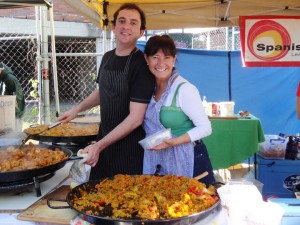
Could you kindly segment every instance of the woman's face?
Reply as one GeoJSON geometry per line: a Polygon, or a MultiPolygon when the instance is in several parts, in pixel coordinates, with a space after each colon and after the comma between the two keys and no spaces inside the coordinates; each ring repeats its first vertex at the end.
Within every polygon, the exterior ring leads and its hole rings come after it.
{"type": "Polygon", "coordinates": [[[148,64],[148,66],[151,72],[152,72],[156,79],[168,79],[172,74],[172,72],[176,58],[176,56],[174,57],[170,55],[165,55],[165,53],[160,49],[157,53],[152,56],[145,56],[145,58],[148,64]]]}

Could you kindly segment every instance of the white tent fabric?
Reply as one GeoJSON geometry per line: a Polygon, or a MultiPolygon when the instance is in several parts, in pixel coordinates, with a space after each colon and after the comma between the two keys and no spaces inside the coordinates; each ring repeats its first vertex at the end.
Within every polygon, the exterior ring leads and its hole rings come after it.
{"type": "Polygon", "coordinates": [[[219,27],[229,27],[238,26],[239,16],[252,15],[300,15],[300,0],[283,0],[279,1],[269,0],[134,0],[130,1],[124,0],[63,0],[87,18],[98,26],[103,27],[103,20],[108,19],[110,22],[113,18],[113,14],[120,5],[126,2],[136,3],[138,5],[144,10],[147,18],[147,30],[161,30],[179,28],[219,27]],[[86,11],[87,6],[90,10],[86,11]],[[91,9],[94,13],[90,14],[91,9]],[[96,13],[97,18],[94,17],[96,13]]]}

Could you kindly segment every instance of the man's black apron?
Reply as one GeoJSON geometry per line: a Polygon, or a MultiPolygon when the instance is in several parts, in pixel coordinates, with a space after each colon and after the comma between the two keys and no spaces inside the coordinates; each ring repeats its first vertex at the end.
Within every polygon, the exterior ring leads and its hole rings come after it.
{"type": "MultiPolygon", "coordinates": [[[[101,118],[101,122],[98,137],[100,139],[106,135],[125,119],[129,113],[130,95],[129,78],[128,74],[130,65],[130,61],[136,49],[135,48],[128,57],[125,68],[122,70],[110,70],[105,68],[112,55],[111,54],[102,69],[99,78],[100,106],[101,118]]],[[[137,142],[145,137],[145,133],[141,126],[136,129],[130,134],[121,140],[105,149],[100,153],[99,160],[96,166],[92,168],[90,178],[91,180],[114,176],[116,174],[128,174],[132,175],[137,174],[142,174],[143,168],[143,162],[144,150],[137,142]]]]}

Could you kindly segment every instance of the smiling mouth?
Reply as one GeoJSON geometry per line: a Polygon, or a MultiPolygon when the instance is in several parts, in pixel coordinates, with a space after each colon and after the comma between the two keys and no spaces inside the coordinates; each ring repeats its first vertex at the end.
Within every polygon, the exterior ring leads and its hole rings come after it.
{"type": "Polygon", "coordinates": [[[130,34],[126,32],[121,32],[122,35],[126,35],[129,36],[130,34]]]}
{"type": "Polygon", "coordinates": [[[167,69],[159,68],[154,69],[159,72],[162,72],[166,70],[167,69]]]}

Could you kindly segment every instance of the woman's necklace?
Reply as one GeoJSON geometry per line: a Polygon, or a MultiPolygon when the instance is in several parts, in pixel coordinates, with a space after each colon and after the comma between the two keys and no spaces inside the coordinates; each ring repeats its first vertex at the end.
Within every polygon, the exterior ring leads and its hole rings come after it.
{"type": "MultiPolygon", "coordinates": [[[[164,92],[165,91],[168,84],[167,82],[166,85],[163,85],[158,88],[156,87],[154,92],[153,95],[154,100],[157,102],[160,100],[161,96],[164,92]]],[[[170,86],[171,85],[172,85],[175,80],[178,76],[178,75],[177,73],[174,77],[175,78],[172,78],[170,86]]]]}
{"type": "Polygon", "coordinates": [[[154,93],[153,96],[154,99],[157,103],[159,101],[161,96],[158,96],[158,95],[154,93]]]}
{"type": "Polygon", "coordinates": [[[153,96],[154,100],[158,102],[160,100],[161,96],[164,92],[166,88],[166,86],[162,86],[160,87],[155,89],[153,96]]]}

